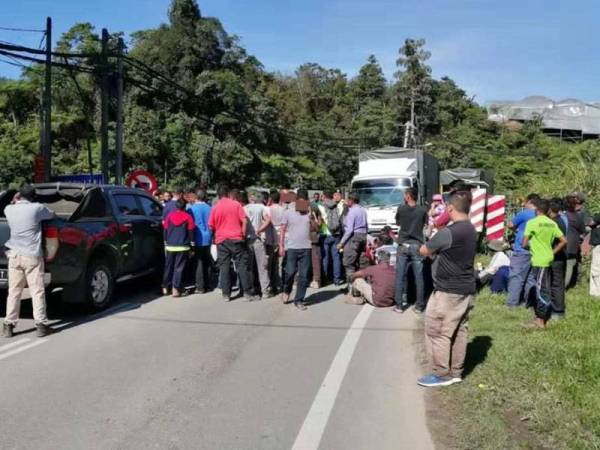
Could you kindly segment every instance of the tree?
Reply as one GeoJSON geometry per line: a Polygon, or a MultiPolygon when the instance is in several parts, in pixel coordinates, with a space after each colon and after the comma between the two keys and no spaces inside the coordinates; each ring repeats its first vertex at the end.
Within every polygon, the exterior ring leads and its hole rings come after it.
{"type": "Polygon", "coordinates": [[[417,137],[422,137],[424,130],[431,120],[431,113],[430,106],[432,102],[431,95],[432,84],[431,69],[425,62],[431,57],[430,52],[424,49],[425,39],[406,39],[404,44],[399,51],[399,57],[396,62],[398,70],[395,74],[397,80],[396,87],[396,96],[398,104],[398,117],[400,121],[406,120],[406,127],[403,142],[405,147],[409,144],[415,145],[417,137]]]}

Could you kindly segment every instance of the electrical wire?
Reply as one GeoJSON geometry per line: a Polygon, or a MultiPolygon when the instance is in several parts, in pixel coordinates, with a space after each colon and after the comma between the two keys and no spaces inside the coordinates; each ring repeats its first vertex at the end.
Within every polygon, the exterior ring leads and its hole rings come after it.
{"type": "Polygon", "coordinates": [[[1,27],[0,25],[0,30],[6,31],[23,32],[34,32],[45,33],[45,30],[31,29],[21,28],[1,27]]]}
{"type": "MultiPolygon", "coordinates": [[[[17,54],[6,51],[0,49],[0,54],[8,57],[12,57],[20,60],[24,60],[41,64],[46,64],[45,60],[17,54]]],[[[90,68],[79,65],[69,65],[61,63],[56,61],[52,61],[50,65],[54,66],[66,68],[73,67],[73,69],[81,72],[88,73],[96,73],[95,68],[90,68]]]]}

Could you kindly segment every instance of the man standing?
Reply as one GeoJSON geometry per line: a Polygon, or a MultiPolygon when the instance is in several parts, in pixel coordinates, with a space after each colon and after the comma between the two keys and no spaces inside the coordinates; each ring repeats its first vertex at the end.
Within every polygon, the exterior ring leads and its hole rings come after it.
{"type": "Polygon", "coordinates": [[[321,207],[322,211],[321,240],[322,267],[324,277],[328,277],[331,273],[333,276],[333,281],[336,286],[342,285],[344,281],[342,273],[342,262],[339,253],[336,248],[341,239],[342,233],[342,229],[341,216],[339,208],[339,201],[336,202],[333,198],[334,194],[329,190],[323,190],[323,199],[321,207]]]}
{"type": "Polygon", "coordinates": [[[535,217],[535,203],[540,197],[536,194],[531,194],[526,198],[525,208],[513,217],[507,226],[517,232],[516,233],[514,244],[513,253],[510,259],[509,277],[508,288],[509,294],[507,302],[507,307],[518,307],[523,301],[527,302],[532,288],[535,288],[535,280],[531,271],[531,256],[529,252],[522,244],[524,232],[527,222],[535,217]]]}
{"type": "Polygon", "coordinates": [[[306,190],[298,190],[295,208],[286,210],[283,216],[279,244],[280,257],[285,257],[285,276],[282,297],[283,303],[288,303],[296,274],[299,273],[294,301],[294,305],[302,311],[307,309],[305,302],[306,291],[308,287],[311,262],[311,246],[310,231],[318,229],[318,224],[311,219],[310,206],[306,190]]]}
{"type": "Polygon", "coordinates": [[[259,193],[252,190],[249,194],[249,203],[244,208],[254,230],[254,235],[249,243],[250,248],[256,265],[261,291],[263,298],[272,297],[274,294],[270,286],[269,267],[269,261],[275,246],[275,239],[274,228],[271,221],[269,210],[259,199],[259,193]]]}
{"type": "Polygon", "coordinates": [[[425,315],[425,325],[426,343],[433,367],[432,373],[419,379],[417,383],[424,387],[447,386],[461,381],[468,340],[468,317],[476,290],[475,272],[473,267],[477,244],[477,234],[468,217],[472,199],[470,192],[461,191],[450,195],[447,208],[452,224],[439,231],[434,237],[420,248],[421,255],[429,257],[436,256],[433,265],[434,290],[427,304],[425,315]]]}
{"type": "Polygon", "coordinates": [[[36,192],[32,186],[28,185],[21,188],[15,199],[15,203],[7,206],[4,211],[10,230],[10,238],[6,243],[8,262],[8,277],[9,283],[6,310],[6,316],[3,327],[3,335],[9,338],[13,336],[13,331],[19,319],[21,297],[24,287],[28,286],[32,297],[33,313],[38,337],[43,337],[53,332],[49,325],[46,313],[46,305],[44,279],[44,259],[42,251],[42,229],[41,222],[54,218],[54,212],[40,203],[34,201],[36,192]]]}
{"type": "Polygon", "coordinates": [[[219,201],[211,210],[209,218],[209,227],[215,235],[214,240],[217,246],[218,261],[223,299],[227,301],[231,301],[231,288],[230,267],[232,259],[237,269],[245,298],[250,301],[261,299],[253,294],[250,267],[250,258],[246,240],[247,217],[241,204],[237,201],[229,198],[230,192],[227,186],[221,185],[218,190],[219,201]]]}
{"type": "Polygon", "coordinates": [[[274,231],[274,237],[275,247],[273,250],[269,263],[269,275],[271,290],[273,294],[279,293],[282,285],[280,264],[281,260],[279,256],[279,242],[283,216],[285,211],[283,207],[280,203],[281,197],[279,191],[273,191],[270,195],[270,200],[269,213],[274,231]]]}
{"type": "Polygon", "coordinates": [[[581,211],[583,204],[582,198],[576,192],[566,197],[566,215],[568,222],[566,237],[568,241],[566,251],[567,255],[565,273],[565,287],[570,288],[575,286],[577,281],[579,261],[581,260],[581,253],[580,249],[583,238],[586,232],[586,225],[584,220],[584,216],[581,211]]]}
{"type": "Polygon", "coordinates": [[[410,262],[414,276],[416,291],[416,299],[414,307],[414,311],[418,313],[424,312],[426,306],[425,302],[423,268],[424,259],[419,252],[420,247],[425,243],[424,230],[428,220],[428,212],[425,206],[417,206],[417,191],[413,188],[407,188],[404,194],[405,205],[399,205],[396,215],[396,223],[398,227],[398,251],[396,257],[396,280],[395,301],[396,305],[393,309],[394,312],[402,313],[408,309],[409,305],[405,297],[408,266],[410,262]]]}
{"type": "Polygon", "coordinates": [[[195,224],[194,237],[194,256],[196,265],[195,268],[195,288],[197,293],[205,293],[209,291],[210,287],[210,270],[212,266],[212,257],[210,251],[212,240],[212,233],[208,225],[211,208],[207,203],[207,195],[205,190],[200,189],[191,197],[194,201],[188,208],[188,212],[192,215],[195,224]]]}
{"type": "MultiPolygon", "coordinates": [[[[551,288],[551,293],[550,297],[552,302],[552,308],[551,317],[558,319],[564,318],[566,306],[565,297],[565,271],[567,256],[567,249],[565,248],[556,253],[550,268],[551,288]]],[[[567,225],[560,215],[562,208],[562,203],[561,199],[555,198],[550,200],[549,207],[548,216],[556,223],[563,235],[567,236],[567,225]]]]}
{"type": "Polygon", "coordinates": [[[368,229],[366,212],[359,203],[360,201],[358,195],[354,193],[350,193],[347,198],[348,212],[344,220],[344,233],[336,249],[343,251],[343,263],[349,288],[352,279],[352,275],[357,271],[360,265],[361,257],[364,253],[366,249],[367,235],[368,229]]]}
{"type": "Polygon", "coordinates": [[[530,248],[532,269],[536,282],[536,294],[535,315],[534,321],[528,326],[532,328],[544,328],[552,312],[552,292],[551,266],[555,255],[563,250],[567,243],[563,233],[555,222],[547,216],[549,208],[549,201],[538,198],[535,202],[536,211],[536,217],[528,222],[524,231],[523,246],[530,248]]]}
{"type": "Polygon", "coordinates": [[[170,213],[163,222],[165,247],[166,257],[163,278],[163,294],[166,296],[172,287],[172,297],[181,297],[184,292],[183,276],[185,271],[191,244],[194,239],[194,235],[195,225],[192,217],[185,211],[186,207],[186,202],[183,198],[179,198],[176,202],[176,209],[170,213]]]}
{"type": "Polygon", "coordinates": [[[394,303],[394,298],[395,270],[390,264],[390,253],[384,250],[379,250],[377,253],[378,264],[370,266],[353,274],[353,278],[352,291],[358,292],[360,296],[353,296],[351,291],[347,296],[346,303],[351,304],[362,305],[366,302],[376,307],[391,307],[394,303]]]}
{"type": "MultiPolygon", "coordinates": [[[[176,206],[177,200],[184,197],[184,192],[183,188],[176,188],[171,199],[166,200],[163,206],[163,221],[171,212],[176,210],[176,206]]],[[[169,192],[169,198],[171,195],[169,192]]],[[[166,199],[166,194],[165,197],[166,199]]]]}

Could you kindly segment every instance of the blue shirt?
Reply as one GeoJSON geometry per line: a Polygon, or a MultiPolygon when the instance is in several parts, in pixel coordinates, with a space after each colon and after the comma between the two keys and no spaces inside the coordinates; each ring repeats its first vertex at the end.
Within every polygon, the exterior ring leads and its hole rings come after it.
{"type": "Polygon", "coordinates": [[[526,208],[521,211],[515,215],[511,221],[517,232],[514,244],[514,252],[518,254],[527,254],[530,252],[523,248],[522,245],[526,223],[535,217],[535,211],[531,209],[526,208]]]}
{"type": "Polygon", "coordinates": [[[343,246],[354,234],[366,234],[368,230],[366,212],[362,206],[355,204],[349,209],[344,221],[344,234],[340,242],[343,246]]]}
{"type": "Polygon", "coordinates": [[[206,202],[196,202],[188,207],[187,211],[191,214],[194,220],[195,224],[194,238],[196,246],[209,246],[212,242],[212,233],[208,226],[208,224],[211,208],[206,202]]]}

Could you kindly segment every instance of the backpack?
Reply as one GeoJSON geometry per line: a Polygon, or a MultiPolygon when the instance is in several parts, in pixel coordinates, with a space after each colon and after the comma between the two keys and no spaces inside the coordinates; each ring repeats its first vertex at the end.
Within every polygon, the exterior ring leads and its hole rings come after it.
{"type": "Polygon", "coordinates": [[[337,205],[332,208],[327,207],[327,225],[330,232],[333,235],[341,234],[342,229],[340,216],[339,214],[337,205]]]}

